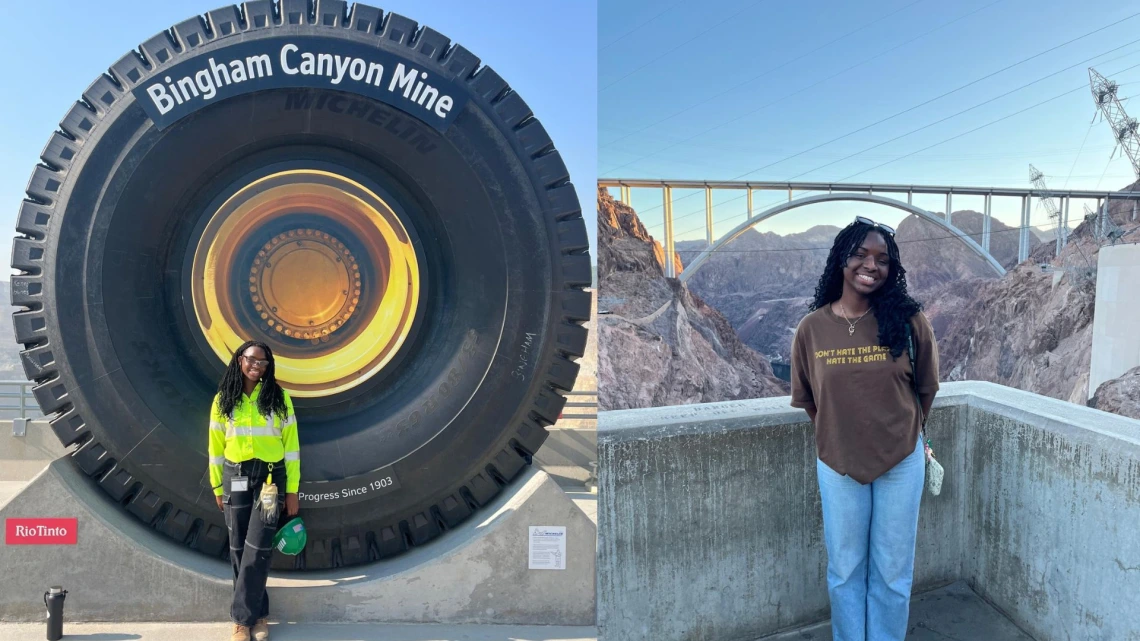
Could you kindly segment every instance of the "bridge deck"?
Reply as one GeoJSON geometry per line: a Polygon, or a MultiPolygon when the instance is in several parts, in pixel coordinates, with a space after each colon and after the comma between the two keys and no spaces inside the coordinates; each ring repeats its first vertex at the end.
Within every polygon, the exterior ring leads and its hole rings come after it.
{"type": "Polygon", "coordinates": [[[1140,199],[1140,191],[1052,190],[1036,187],[1005,187],[825,182],[726,181],[615,178],[600,178],[599,187],[616,187],[620,189],[619,201],[631,205],[631,188],[660,189],[663,197],[665,269],[667,278],[680,277],[683,282],[713,252],[747,228],[768,217],[804,204],[841,200],[865,200],[896,207],[925,217],[948,228],[994,267],[998,274],[1004,274],[1004,268],[989,252],[993,197],[1012,197],[1021,199],[1017,261],[1021,263],[1029,257],[1031,214],[1034,197],[1046,203],[1052,213],[1051,220],[1058,229],[1056,248],[1058,255],[1067,242],[1071,199],[1096,199],[1099,212],[1098,225],[1104,226],[1110,200],[1132,200],[1134,219],[1140,199]],[[672,189],[704,190],[705,196],[705,228],[708,250],[679,275],[674,273],[675,237],[673,226],[672,189]],[[742,190],[747,194],[746,220],[726,236],[715,238],[713,190],[742,190]],[[953,226],[953,197],[957,196],[984,196],[983,226],[980,244],[974,243],[969,236],[953,226]],[[786,191],[788,203],[774,206],[757,215],[754,211],[753,192],[758,191],[786,191]],[[936,194],[945,197],[945,208],[941,215],[915,206],[912,201],[915,194],[936,194]],[[882,194],[905,194],[906,198],[887,197],[882,194]],[[1053,197],[1060,198],[1060,206],[1053,204],[1053,197]],[[817,196],[805,196],[811,192],[825,192],[817,196]]]}
{"type": "Polygon", "coordinates": [[[694,189],[750,189],[756,191],[787,191],[861,192],[1009,196],[1015,197],[1028,196],[1037,198],[1050,197],[1068,197],[1072,198],[1140,200],[1140,191],[1128,192],[1102,190],[1048,189],[1013,187],[898,184],[884,183],[801,182],[644,179],[602,178],[598,180],[599,186],[608,187],[694,189]]]}

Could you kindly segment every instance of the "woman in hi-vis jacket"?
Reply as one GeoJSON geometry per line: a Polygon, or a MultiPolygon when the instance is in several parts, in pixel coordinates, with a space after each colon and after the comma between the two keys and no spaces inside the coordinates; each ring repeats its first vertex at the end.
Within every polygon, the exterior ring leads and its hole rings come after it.
{"type": "Polygon", "coordinates": [[[248,341],[236,350],[221,381],[211,409],[209,432],[210,477],[218,506],[224,513],[230,541],[230,556],[234,574],[234,590],[230,616],[235,625],[232,641],[267,641],[269,607],[266,586],[274,537],[282,508],[290,518],[299,512],[300,455],[296,421],[290,396],[276,382],[273,354],[269,347],[262,342],[248,341]]]}

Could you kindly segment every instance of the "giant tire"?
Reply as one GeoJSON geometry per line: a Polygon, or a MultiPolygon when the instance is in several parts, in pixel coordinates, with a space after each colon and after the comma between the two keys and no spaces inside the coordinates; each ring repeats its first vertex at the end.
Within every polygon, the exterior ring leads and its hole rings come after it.
{"type": "MultiPolygon", "coordinates": [[[[383,197],[407,229],[422,278],[419,302],[408,316],[407,336],[378,373],[326,394],[294,397],[301,429],[303,493],[339,498],[302,502],[310,543],[302,556],[275,559],[276,568],[318,569],[373,562],[428,542],[487,503],[526,466],[562,409],[586,342],[590,273],[586,229],[563,161],[523,100],[498,75],[463,48],[399,15],[341,1],[261,0],[191,18],[132,50],[91,85],[51,137],[30,180],[13,247],[12,303],[25,309],[13,315],[24,368],[57,437],[73,448],[72,459],[118,503],[153,529],[207,555],[229,554],[224,524],[209,488],[206,453],[208,407],[224,365],[194,319],[192,265],[211,216],[244,185],[290,169],[339,174],[383,197]],[[343,89],[265,89],[224,98],[160,129],[132,93],[182,62],[222,59],[230,48],[284,35],[302,46],[311,39],[367,45],[452,83],[466,103],[443,132],[397,108],[343,89]]],[[[353,231],[328,227],[343,240],[340,250],[353,250],[353,231]]]]}

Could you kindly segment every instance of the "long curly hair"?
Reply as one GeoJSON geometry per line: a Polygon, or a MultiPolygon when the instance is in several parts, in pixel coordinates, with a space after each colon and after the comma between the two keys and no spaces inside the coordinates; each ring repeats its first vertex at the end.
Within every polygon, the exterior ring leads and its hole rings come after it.
{"type": "Polygon", "coordinates": [[[246,341],[234,353],[218,388],[219,406],[222,415],[229,419],[233,419],[233,410],[240,404],[244,391],[244,378],[240,363],[241,356],[248,348],[256,346],[264,350],[269,364],[261,380],[261,390],[257,401],[259,413],[267,418],[274,414],[284,420],[287,414],[284,392],[275,379],[275,359],[269,346],[259,341],[246,341]]]}
{"type": "Polygon", "coordinates": [[[830,250],[824,270],[818,282],[809,310],[814,311],[829,305],[841,297],[843,290],[843,271],[847,261],[862,245],[868,233],[874,230],[883,237],[887,246],[890,266],[887,279],[882,286],[870,296],[870,305],[878,323],[878,341],[880,346],[889,348],[892,358],[898,358],[907,348],[906,325],[914,315],[922,310],[922,305],[908,294],[905,275],[906,271],[901,262],[898,246],[893,236],[866,223],[854,222],[839,232],[830,250]]]}

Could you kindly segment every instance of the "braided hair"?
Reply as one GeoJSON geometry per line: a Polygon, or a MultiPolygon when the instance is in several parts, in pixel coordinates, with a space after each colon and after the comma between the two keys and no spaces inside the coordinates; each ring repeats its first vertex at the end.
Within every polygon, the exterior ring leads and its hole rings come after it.
{"type": "Polygon", "coordinates": [[[244,376],[241,370],[241,356],[249,347],[258,347],[264,350],[269,364],[261,380],[261,390],[257,401],[259,413],[267,418],[274,414],[284,420],[287,414],[284,392],[275,379],[275,362],[272,351],[265,343],[257,341],[245,341],[234,353],[218,388],[219,408],[222,415],[229,419],[233,419],[233,411],[241,401],[244,391],[244,376]]]}
{"type": "Polygon", "coordinates": [[[904,268],[901,263],[898,246],[893,236],[865,223],[853,222],[841,231],[836,237],[827,259],[826,265],[815,290],[814,299],[809,306],[810,312],[822,308],[839,299],[843,291],[843,271],[848,259],[861,247],[868,233],[874,230],[882,236],[887,246],[889,261],[889,273],[883,285],[870,295],[870,304],[878,323],[878,339],[880,347],[888,347],[893,358],[897,358],[907,349],[906,326],[912,317],[922,309],[922,305],[908,294],[904,268]]]}

